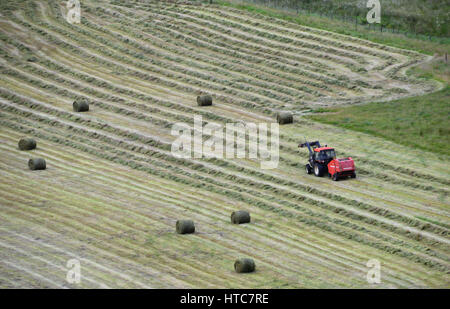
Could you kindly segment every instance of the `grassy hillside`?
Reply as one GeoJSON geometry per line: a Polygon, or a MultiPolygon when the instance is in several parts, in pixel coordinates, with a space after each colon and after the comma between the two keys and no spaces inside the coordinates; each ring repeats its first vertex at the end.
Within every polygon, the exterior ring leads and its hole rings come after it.
{"type": "Polygon", "coordinates": [[[438,154],[445,155],[450,155],[450,130],[449,126],[450,120],[450,87],[448,86],[442,90],[432,94],[416,97],[388,102],[376,102],[359,106],[337,108],[326,110],[326,113],[312,116],[311,119],[349,129],[367,133],[384,138],[388,139],[400,144],[416,147],[438,154]]]}
{"type": "Polygon", "coordinates": [[[65,18],[66,3],[56,0],[29,0],[35,5],[14,2],[1,12],[0,36],[0,287],[91,288],[407,288],[450,287],[449,159],[436,152],[428,152],[368,134],[313,121],[302,116],[305,112],[325,107],[418,95],[434,90],[434,82],[405,74],[410,67],[430,60],[426,55],[317,29],[235,7],[179,1],[82,0],[82,24],[69,24],[65,18]],[[178,158],[171,153],[171,128],[180,121],[192,125],[195,114],[208,123],[272,123],[278,110],[294,112],[294,123],[280,126],[280,161],[277,169],[261,170],[260,161],[248,158],[178,158]],[[335,147],[340,155],[355,158],[358,178],[338,181],[306,175],[304,168],[308,154],[296,145],[306,137],[335,147]],[[66,282],[66,261],[75,258],[81,261],[82,281],[79,286],[66,282]],[[382,266],[382,283],[374,286],[366,282],[368,260],[377,258],[382,266]],[[238,257],[254,258],[257,269],[253,274],[236,274],[232,265],[238,257]],[[194,219],[197,233],[182,236],[175,233],[175,222],[180,219],[194,219]],[[252,223],[236,226],[230,222],[231,212],[243,209],[251,212],[252,223]],[[16,143],[23,135],[37,139],[37,149],[20,152],[16,143]],[[48,169],[30,172],[26,161],[31,157],[45,157],[48,169]],[[76,98],[90,101],[89,112],[75,113],[71,106],[76,98]],[[198,107],[196,97],[205,92],[214,97],[213,106],[198,107]]]}

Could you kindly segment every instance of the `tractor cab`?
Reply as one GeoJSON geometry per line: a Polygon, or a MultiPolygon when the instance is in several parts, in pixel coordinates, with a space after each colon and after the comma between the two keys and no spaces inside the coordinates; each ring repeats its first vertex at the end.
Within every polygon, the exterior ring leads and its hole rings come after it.
{"type": "Polygon", "coordinates": [[[320,148],[314,148],[313,157],[313,161],[316,162],[327,164],[331,161],[336,158],[336,154],[334,148],[328,147],[322,147],[320,148]]]}

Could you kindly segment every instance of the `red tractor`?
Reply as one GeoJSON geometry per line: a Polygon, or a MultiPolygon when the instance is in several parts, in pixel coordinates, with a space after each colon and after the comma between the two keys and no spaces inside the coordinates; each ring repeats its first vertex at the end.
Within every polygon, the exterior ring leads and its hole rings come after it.
{"type": "Polygon", "coordinates": [[[307,147],[310,153],[308,162],[306,165],[306,173],[311,175],[314,171],[315,176],[321,177],[327,174],[335,181],[339,180],[339,178],[348,177],[355,178],[356,174],[354,162],[351,157],[338,159],[336,158],[336,154],[334,148],[328,147],[321,147],[319,140],[314,142],[306,142],[298,145],[302,148],[307,147]]]}

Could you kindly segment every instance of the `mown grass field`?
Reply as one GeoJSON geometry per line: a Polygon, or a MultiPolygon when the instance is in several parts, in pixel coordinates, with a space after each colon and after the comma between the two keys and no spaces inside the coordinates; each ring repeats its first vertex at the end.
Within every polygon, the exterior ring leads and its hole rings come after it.
{"type": "Polygon", "coordinates": [[[93,288],[383,288],[450,287],[449,188],[448,157],[359,132],[317,122],[302,116],[312,110],[348,104],[389,100],[426,94],[438,88],[438,83],[405,74],[410,67],[431,60],[427,55],[308,27],[230,7],[159,1],[82,1],[82,24],[68,24],[64,18],[65,5],[58,1],[30,1],[2,14],[0,24],[0,265],[0,287],[93,288]],[[258,161],[247,159],[179,159],[171,155],[171,126],[178,121],[192,124],[194,115],[201,115],[206,122],[273,122],[278,109],[294,112],[294,124],[280,126],[280,166],[273,170],[261,170],[258,161]],[[336,147],[339,156],[352,156],[357,163],[357,179],[337,182],[304,174],[307,153],[296,147],[306,137],[336,147]],[[73,257],[81,261],[82,280],[80,286],[66,282],[66,262],[73,257]],[[237,257],[253,257],[258,269],[252,274],[235,274],[233,264],[237,257]],[[382,283],[374,286],[366,282],[367,260],[380,260],[382,283]],[[197,233],[190,235],[175,235],[175,222],[179,219],[194,219],[197,233]],[[241,209],[251,211],[252,224],[231,225],[230,212],[241,209]],[[21,136],[35,137],[39,146],[30,152],[19,151],[16,144],[21,136]],[[31,172],[26,162],[32,155],[47,159],[47,170],[31,172]],[[72,102],[79,97],[91,101],[89,113],[73,113],[72,102]],[[213,107],[197,107],[196,96],[204,92],[214,95],[213,107]]]}

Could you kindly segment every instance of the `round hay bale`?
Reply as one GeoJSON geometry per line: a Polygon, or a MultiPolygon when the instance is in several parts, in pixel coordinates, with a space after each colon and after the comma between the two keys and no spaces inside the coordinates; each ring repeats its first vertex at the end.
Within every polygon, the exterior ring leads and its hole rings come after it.
{"type": "Polygon", "coordinates": [[[73,110],[76,112],[85,112],[89,111],[89,103],[85,100],[75,100],[73,103],[73,110]]]}
{"type": "Polygon", "coordinates": [[[239,258],[241,259],[237,259],[234,264],[235,271],[238,273],[247,273],[254,272],[255,270],[255,263],[253,259],[247,258],[239,258]]]}
{"type": "Polygon", "coordinates": [[[34,139],[30,138],[21,138],[19,141],[18,146],[20,150],[31,150],[36,148],[36,142],[34,139]]]}
{"type": "Polygon", "coordinates": [[[187,234],[194,233],[195,231],[195,226],[193,221],[191,220],[178,220],[176,223],[176,232],[179,234],[187,234]]]}
{"type": "Polygon", "coordinates": [[[45,170],[46,168],[46,161],[42,158],[33,158],[28,161],[28,165],[31,171],[32,170],[45,170]]]}
{"type": "Polygon", "coordinates": [[[277,122],[282,125],[285,124],[293,123],[293,114],[290,112],[286,112],[285,111],[277,113],[277,122]]]}
{"type": "Polygon", "coordinates": [[[28,56],[27,59],[28,62],[37,62],[38,59],[34,56],[30,55],[32,56],[28,56]]]}
{"type": "Polygon", "coordinates": [[[233,224],[237,224],[250,223],[251,220],[249,212],[242,210],[238,211],[236,211],[231,214],[231,221],[233,224]]]}
{"type": "Polygon", "coordinates": [[[208,106],[212,105],[212,100],[213,102],[212,96],[208,95],[200,95],[202,96],[198,96],[197,99],[198,106],[208,106]]]}

